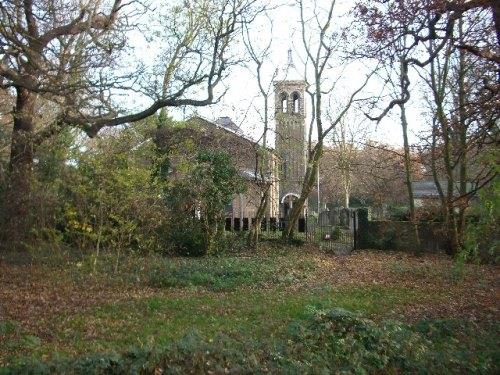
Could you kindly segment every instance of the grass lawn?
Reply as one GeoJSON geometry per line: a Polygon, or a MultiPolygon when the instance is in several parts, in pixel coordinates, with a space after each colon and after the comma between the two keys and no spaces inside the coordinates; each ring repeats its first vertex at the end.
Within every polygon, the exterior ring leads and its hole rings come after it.
{"type": "MultiPolygon", "coordinates": [[[[447,330],[460,349],[469,348],[468,355],[472,355],[487,343],[495,350],[498,336],[499,281],[498,268],[470,265],[458,270],[448,258],[436,256],[413,257],[405,254],[364,251],[341,257],[324,254],[313,248],[279,248],[275,246],[258,254],[195,259],[127,256],[117,260],[112,257],[101,258],[94,269],[91,258],[73,259],[64,256],[57,259],[40,259],[29,264],[17,264],[5,261],[0,264],[0,366],[18,363],[28,358],[46,361],[61,357],[79,357],[99,352],[123,352],[133,348],[157,348],[177,342],[194,331],[208,340],[222,333],[232,337],[272,345],[289,340],[291,326],[305,322],[320,311],[343,308],[375,323],[395,320],[412,327],[429,331],[428,322],[438,322],[441,330],[447,330]]],[[[498,359],[498,350],[482,362],[498,359]]],[[[490,364],[489,370],[498,368],[498,364],[490,364]]]]}

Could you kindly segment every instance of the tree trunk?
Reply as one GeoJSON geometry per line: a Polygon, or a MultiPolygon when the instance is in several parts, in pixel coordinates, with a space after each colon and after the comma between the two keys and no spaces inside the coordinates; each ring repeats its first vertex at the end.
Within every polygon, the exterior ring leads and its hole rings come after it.
{"type": "Polygon", "coordinates": [[[418,224],[416,216],[414,198],[412,183],[411,157],[407,131],[408,126],[405,108],[404,104],[400,104],[401,114],[401,122],[403,134],[404,148],[405,183],[407,187],[409,208],[410,214],[410,221],[412,224],[416,243],[415,250],[416,248],[415,255],[420,256],[422,251],[418,224]]]}
{"type": "MultiPolygon", "coordinates": [[[[459,209],[457,223],[458,241],[461,247],[464,241],[465,223],[465,214],[468,204],[466,197],[467,192],[467,127],[468,129],[466,110],[466,90],[465,83],[466,65],[465,54],[463,50],[459,50],[458,94],[459,116],[459,146],[459,192],[460,196],[459,209]]],[[[463,19],[461,17],[459,23],[459,35],[461,44],[463,40],[463,19]]]]}
{"type": "Polygon", "coordinates": [[[269,199],[269,195],[270,185],[268,185],[264,191],[262,196],[260,202],[256,215],[254,224],[251,229],[248,239],[249,245],[257,252],[258,250],[259,240],[261,229],[261,224],[267,210],[269,199]]]}
{"type": "Polygon", "coordinates": [[[259,244],[261,228],[261,224],[268,208],[271,185],[266,183],[266,175],[270,172],[272,168],[269,161],[267,146],[268,119],[268,93],[262,85],[260,69],[262,65],[258,65],[257,73],[258,75],[258,81],[261,94],[263,98],[264,110],[264,127],[262,139],[261,155],[257,154],[255,169],[255,177],[260,179],[264,187],[261,186],[261,198],[255,219],[255,223],[252,227],[249,234],[248,241],[249,246],[253,247],[254,251],[257,252],[259,244]]]}
{"type": "Polygon", "coordinates": [[[416,218],[413,192],[412,181],[411,158],[407,130],[408,127],[406,113],[404,104],[400,105],[401,113],[401,122],[403,134],[404,148],[404,155],[405,177],[405,182],[407,189],[408,195],[408,199],[410,215],[410,219],[413,223],[416,218]]]}
{"type": "Polygon", "coordinates": [[[291,240],[293,238],[297,224],[304,206],[313,188],[315,182],[320,159],[322,155],[323,149],[322,143],[318,143],[316,147],[313,151],[313,154],[308,163],[300,197],[294,204],[290,213],[288,221],[282,236],[283,239],[291,240]]]}
{"type": "MultiPolygon", "coordinates": [[[[412,223],[415,236],[416,247],[415,255],[420,255],[422,249],[420,247],[420,239],[418,225],[416,218],[415,206],[412,181],[411,157],[408,136],[408,122],[406,112],[405,103],[399,104],[400,110],[400,117],[403,136],[404,156],[405,178],[405,182],[407,189],[410,218],[410,222],[412,223]]],[[[401,95],[404,96],[404,84],[408,79],[408,74],[407,67],[401,60],[400,81],[401,95]]]]}
{"type": "Polygon", "coordinates": [[[4,227],[5,242],[9,248],[14,250],[21,249],[28,238],[30,226],[30,213],[31,191],[33,164],[34,147],[33,140],[36,96],[25,89],[18,87],[16,91],[17,96],[14,114],[14,124],[11,142],[11,152],[10,156],[8,184],[4,199],[5,220],[4,227]]]}
{"type": "Polygon", "coordinates": [[[459,244],[454,203],[454,187],[455,181],[453,173],[453,169],[451,155],[451,145],[449,124],[443,120],[442,124],[444,145],[444,159],[445,171],[447,179],[447,192],[446,199],[447,221],[446,219],[447,232],[449,243],[449,249],[450,255],[455,255],[459,249],[459,244]]]}
{"type": "MultiPolygon", "coordinates": [[[[455,255],[459,248],[459,244],[456,217],[454,209],[454,179],[452,155],[451,132],[450,125],[445,113],[444,106],[444,100],[446,93],[446,81],[448,74],[452,44],[450,43],[446,51],[446,55],[444,64],[440,73],[436,72],[433,60],[430,67],[431,71],[430,77],[436,108],[436,120],[440,126],[443,143],[443,160],[447,182],[446,197],[443,192],[439,192],[443,194],[443,210],[445,213],[445,222],[448,245],[448,251],[449,255],[455,255]]],[[[435,140],[433,137],[433,146],[435,146],[435,140]]],[[[433,46],[431,41],[431,52],[433,46]]]]}
{"type": "Polygon", "coordinates": [[[345,208],[349,208],[350,204],[350,190],[346,183],[346,185],[344,189],[344,206],[345,208]]]}

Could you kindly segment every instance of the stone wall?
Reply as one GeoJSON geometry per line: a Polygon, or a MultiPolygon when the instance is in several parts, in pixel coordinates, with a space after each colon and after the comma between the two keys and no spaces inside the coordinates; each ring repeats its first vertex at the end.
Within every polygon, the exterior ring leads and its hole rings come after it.
{"type": "Polygon", "coordinates": [[[418,241],[417,239],[415,227],[411,222],[405,221],[373,221],[369,219],[368,210],[361,208],[358,212],[358,224],[356,238],[356,249],[368,249],[391,250],[406,251],[416,253],[444,253],[446,249],[446,244],[444,232],[443,223],[435,222],[421,222],[417,224],[418,234],[418,241]]]}

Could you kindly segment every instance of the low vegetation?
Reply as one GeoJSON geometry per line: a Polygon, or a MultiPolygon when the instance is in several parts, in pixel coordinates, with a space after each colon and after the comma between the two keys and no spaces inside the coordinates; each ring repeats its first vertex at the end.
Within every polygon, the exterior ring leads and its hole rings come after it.
{"type": "Polygon", "coordinates": [[[411,326],[392,321],[374,322],[342,309],[312,312],[304,319],[291,323],[286,330],[283,340],[259,342],[253,341],[240,336],[219,334],[209,339],[193,331],[180,340],[164,346],[157,346],[153,349],[145,347],[136,347],[121,354],[112,353],[88,356],[75,359],[61,358],[48,363],[30,362],[11,367],[12,371],[43,374],[64,373],[167,373],[172,374],[201,373],[285,373],[308,374],[341,372],[346,373],[398,373],[402,372],[421,373],[493,373],[499,369],[497,361],[499,353],[491,336],[485,331],[477,331],[474,326],[447,320],[427,321],[411,326]],[[470,335],[477,346],[472,350],[461,345],[460,335],[470,335]]]}
{"type": "Polygon", "coordinates": [[[56,261],[52,258],[36,259],[27,264],[0,263],[1,278],[0,359],[4,373],[120,373],[124,372],[165,373],[207,372],[258,373],[317,373],[341,371],[348,373],[368,372],[495,373],[498,369],[499,352],[494,344],[499,333],[497,292],[498,279],[495,267],[467,265],[458,270],[449,259],[432,256],[414,258],[400,253],[360,252],[347,257],[334,257],[306,247],[279,247],[270,245],[261,252],[249,255],[235,254],[221,257],[187,258],[141,257],[123,256],[116,268],[116,258],[103,256],[94,267],[93,258],[62,257],[56,261]]]}
{"type": "Polygon", "coordinates": [[[181,0],[159,1],[123,0],[0,0],[0,374],[227,374],[281,373],[290,374],[500,374],[499,324],[500,176],[499,88],[500,2],[492,0],[360,0],[339,2],[335,0],[181,0]],[[283,55],[281,30],[293,30],[294,49],[283,55]],[[377,248],[388,252],[359,251],[377,248]]]}
{"type": "Polygon", "coordinates": [[[310,273],[314,268],[314,263],[308,260],[297,257],[288,258],[284,257],[275,257],[264,260],[257,258],[220,257],[196,260],[184,259],[155,268],[149,277],[150,285],[154,287],[178,287],[201,286],[213,291],[231,291],[242,286],[251,286],[256,288],[273,285],[292,285],[298,283],[310,277],[310,273]]]}

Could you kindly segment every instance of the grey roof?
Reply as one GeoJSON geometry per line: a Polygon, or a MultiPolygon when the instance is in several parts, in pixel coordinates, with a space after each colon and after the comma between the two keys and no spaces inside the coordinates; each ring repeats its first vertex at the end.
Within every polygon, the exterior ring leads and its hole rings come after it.
{"type": "Polygon", "coordinates": [[[221,117],[214,121],[209,120],[200,116],[194,116],[187,121],[201,121],[207,124],[213,125],[218,128],[228,132],[249,142],[253,144],[259,144],[255,140],[243,133],[243,131],[232,121],[230,117],[221,117]]]}
{"type": "MultiPolygon", "coordinates": [[[[259,145],[259,141],[257,141],[251,137],[245,134],[240,127],[239,127],[232,121],[230,117],[226,116],[220,118],[214,121],[209,120],[204,118],[200,116],[194,116],[188,120],[191,121],[201,120],[205,123],[213,125],[219,128],[243,139],[255,145],[259,145]]],[[[266,150],[273,151],[272,147],[268,146],[266,150]]]]}
{"type": "MultiPolygon", "coordinates": [[[[416,181],[412,182],[414,198],[439,198],[439,193],[436,185],[433,180],[427,180],[423,181],[416,181]]],[[[445,196],[447,194],[448,182],[443,180],[439,182],[445,196]]],[[[454,183],[453,196],[459,196],[459,183],[454,183]]],[[[468,192],[472,190],[473,186],[472,183],[468,182],[466,189],[468,192]]]]}
{"type": "MultiPolygon", "coordinates": [[[[252,181],[260,178],[256,172],[255,170],[243,169],[239,171],[240,176],[241,176],[247,180],[251,180],[252,181]]],[[[269,182],[267,183],[273,182],[273,178],[268,173],[265,177],[265,182],[269,182]]]]}
{"type": "Polygon", "coordinates": [[[236,133],[241,133],[241,129],[233,122],[231,118],[227,116],[222,116],[224,117],[220,117],[214,121],[214,123],[226,129],[236,133]]]}

